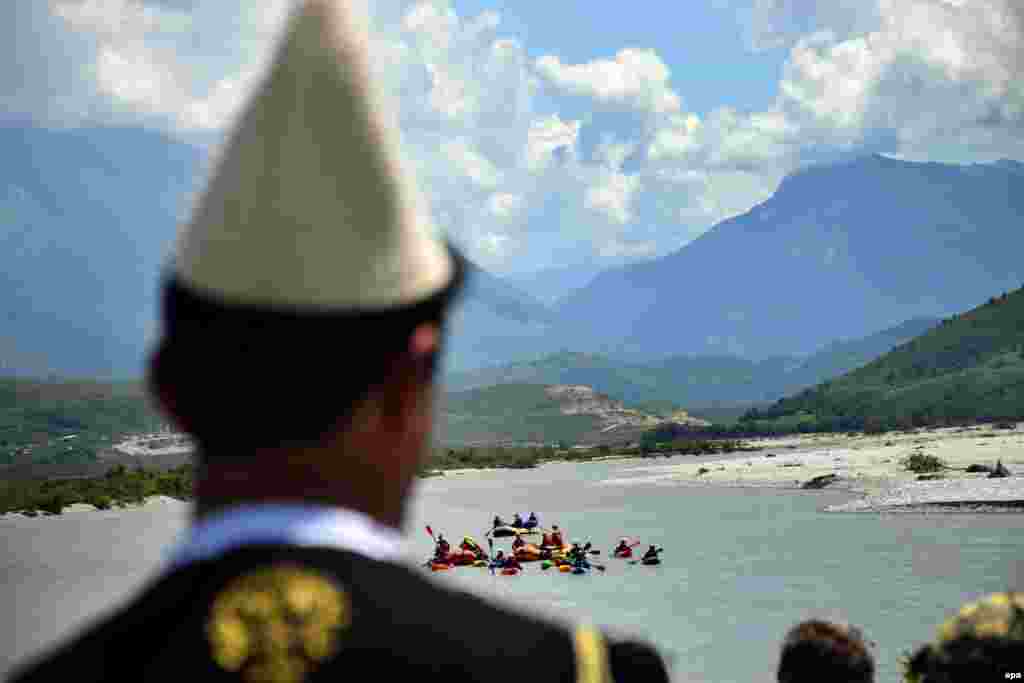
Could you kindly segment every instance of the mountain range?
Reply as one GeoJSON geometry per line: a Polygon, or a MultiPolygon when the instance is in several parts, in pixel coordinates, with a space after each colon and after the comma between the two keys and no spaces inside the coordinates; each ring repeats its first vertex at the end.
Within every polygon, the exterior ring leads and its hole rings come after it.
{"type": "MultiPolygon", "coordinates": [[[[998,291],[1012,290],[1024,280],[1024,236],[1018,217],[1024,214],[1024,165],[1010,161],[967,166],[914,163],[874,156],[840,164],[810,167],[786,178],[772,197],[743,214],[722,222],[683,248],[664,257],[598,272],[596,267],[578,266],[504,279],[473,266],[469,287],[453,316],[445,365],[452,373],[543,357],[567,348],[630,365],[652,365],[688,378],[721,377],[727,370],[698,371],[703,364],[736,363],[740,375],[754,362],[770,375],[838,339],[857,339],[908,320],[944,317],[998,291]],[[693,356],[711,356],[710,360],[684,360],[693,356]]],[[[135,128],[48,130],[23,126],[0,126],[0,372],[127,379],[141,374],[147,343],[155,336],[157,285],[178,225],[206,172],[207,152],[157,133],[135,128]]]]}
{"type": "Polygon", "coordinates": [[[1013,161],[968,165],[907,162],[878,155],[841,163],[810,167],[787,177],[769,199],[741,215],[721,222],[676,252],[656,260],[606,271],[556,305],[565,332],[560,342],[570,348],[636,358],[661,357],[679,353],[728,354],[757,358],[809,352],[837,338],[853,338],[918,317],[942,317],[969,307],[994,292],[1015,289],[1024,279],[1024,228],[1024,165],[1013,161]]]}

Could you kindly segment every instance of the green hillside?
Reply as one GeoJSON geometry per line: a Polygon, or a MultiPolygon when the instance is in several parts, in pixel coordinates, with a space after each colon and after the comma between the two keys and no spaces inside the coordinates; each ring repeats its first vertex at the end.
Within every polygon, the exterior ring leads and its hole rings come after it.
{"type": "Polygon", "coordinates": [[[88,462],[95,459],[97,450],[111,445],[114,440],[125,434],[156,430],[163,423],[150,404],[141,385],[134,383],[113,383],[82,381],[46,381],[5,378],[0,380],[0,464],[19,462],[54,463],[88,462]]]}
{"type": "Polygon", "coordinates": [[[1011,293],[990,299],[985,305],[943,321],[936,327],[859,369],[779,401],[768,409],[752,411],[746,415],[747,420],[781,422],[841,422],[841,428],[885,428],[890,426],[943,424],[949,422],[1024,418],[1024,287],[1011,293]]]}
{"type": "Polygon", "coordinates": [[[595,429],[601,423],[598,417],[590,415],[563,415],[559,403],[545,395],[545,386],[540,384],[506,384],[463,391],[447,392],[443,397],[438,437],[442,443],[457,444],[487,442],[547,442],[566,441],[574,444],[582,435],[595,429]]]}

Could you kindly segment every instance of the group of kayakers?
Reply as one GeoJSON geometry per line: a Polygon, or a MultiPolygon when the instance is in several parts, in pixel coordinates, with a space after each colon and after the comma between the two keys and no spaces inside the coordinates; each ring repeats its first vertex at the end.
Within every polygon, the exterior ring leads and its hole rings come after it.
{"type": "MultiPolygon", "coordinates": [[[[454,551],[442,533],[437,536],[434,557],[429,563],[436,569],[462,565],[487,566],[493,569],[506,569],[511,573],[522,569],[521,562],[542,561],[542,568],[566,566],[577,573],[588,571],[593,567],[587,556],[599,554],[600,550],[592,550],[592,543],[576,539],[566,544],[563,532],[556,523],[549,529],[537,529],[537,513],[531,513],[526,521],[517,513],[512,525],[523,524],[517,527],[504,524],[500,516],[496,516],[489,537],[495,529],[515,529],[510,553],[499,549],[492,558],[477,541],[468,535],[454,551]],[[528,543],[524,537],[533,533],[542,533],[541,544],[528,543]]],[[[616,558],[633,558],[633,548],[641,543],[623,537],[614,548],[612,554],[616,558]]],[[[659,564],[662,548],[651,545],[638,561],[644,564],[659,564]]],[[[603,570],[603,566],[596,567],[603,570]]]]}

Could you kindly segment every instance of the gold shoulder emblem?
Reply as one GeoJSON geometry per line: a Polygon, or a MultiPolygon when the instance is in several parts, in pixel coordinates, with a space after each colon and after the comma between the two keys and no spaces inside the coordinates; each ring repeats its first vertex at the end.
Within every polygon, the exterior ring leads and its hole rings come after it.
{"type": "Polygon", "coordinates": [[[612,683],[611,671],[607,644],[602,634],[597,629],[587,626],[578,626],[574,634],[574,642],[576,657],[576,683],[612,683]]]}
{"type": "Polygon", "coordinates": [[[224,670],[239,673],[250,683],[296,683],[301,681],[323,661],[339,651],[341,634],[351,625],[351,604],[348,594],[320,573],[297,565],[278,565],[245,574],[231,581],[215,598],[206,625],[206,633],[214,661],[224,670]]]}

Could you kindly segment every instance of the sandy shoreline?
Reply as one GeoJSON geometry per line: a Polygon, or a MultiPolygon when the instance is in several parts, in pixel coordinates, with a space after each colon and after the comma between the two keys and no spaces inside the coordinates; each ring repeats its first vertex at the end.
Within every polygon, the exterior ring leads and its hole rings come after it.
{"type": "Polygon", "coordinates": [[[847,491],[857,500],[825,509],[831,512],[871,512],[933,509],[937,511],[1024,511],[1024,422],[1013,429],[996,429],[991,425],[869,435],[822,434],[748,440],[760,451],[722,456],[695,457],[683,464],[634,468],[626,476],[601,482],[609,486],[649,483],[676,485],[762,487],[797,489],[805,482],[822,475],[836,475],[837,480],[827,488],[847,491]],[[901,461],[916,453],[936,456],[948,466],[938,481],[918,481],[918,475],[905,469],[901,461]],[[986,473],[968,473],[963,470],[974,464],[994,466],[999,460],[1008,468],[1012,476],[990,480],[986,473]]]}

